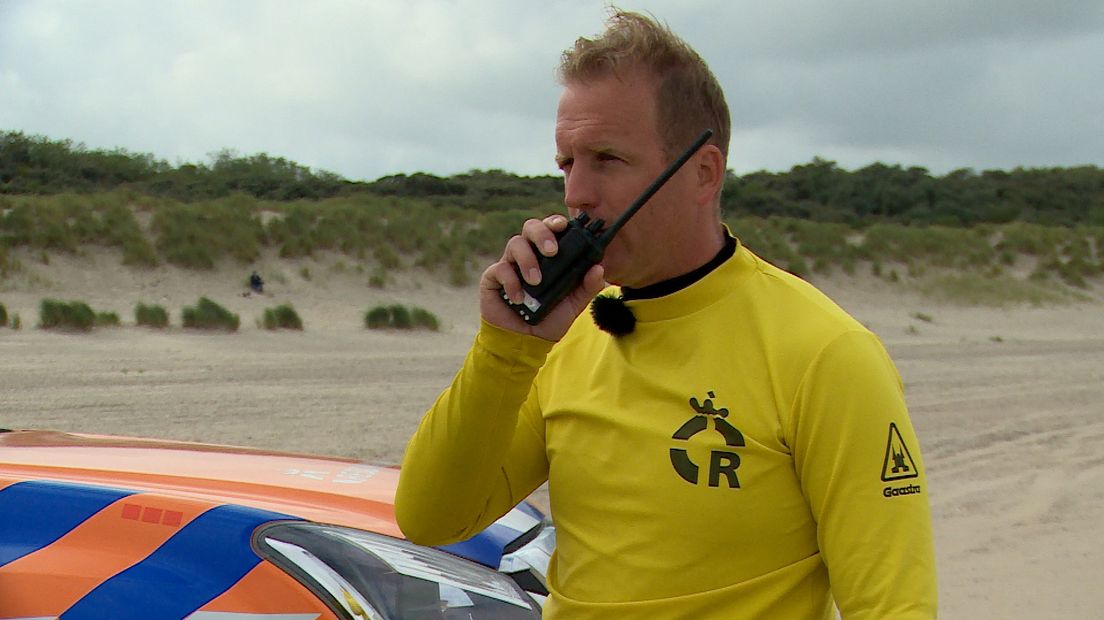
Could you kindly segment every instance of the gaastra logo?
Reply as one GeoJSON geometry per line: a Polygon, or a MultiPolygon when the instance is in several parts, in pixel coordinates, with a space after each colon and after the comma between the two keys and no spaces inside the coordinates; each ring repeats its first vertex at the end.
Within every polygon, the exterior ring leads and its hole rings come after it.
{"type": "MultiPolygon", "coordinates": [[[[919,477],[919,471],[895,423],[890,422],[889,433],[881,476],[882,482],[891,482],[919,477]]],[[[883,497],[890,498],[905,495],[919,494],[923,491],[920,486],[915,484],[910,484],[906,486],[894,487],[887,486],[883,490],[883,497]]]]}
{"type": "Polygon", "coordinates": [[[896,487],[885,487],[883,490],[883,496],[888,498],[902,495],[921,494],[921,487],[918,485],[906,485],[908,486],[896,487]]]}
{"type": "MultiPolygon", "coordinates": [[[[742,433],[725,420],[729,413],[727,408],[718,409],[713,405],[714,392],[709,390],[707,399],[701,404],[696,397],[689,398],[689,404],[696,414],[685,423],[672,435],[672,439],[685,442],[699,433],[708,429],[710,419],[714,420],[714,429],[723,437],[726,446],[734,448],[746,446],[742,433]]],[[[729,488],[741,488],[736,471],[740,465],[740,456],[733,451],[713,449],[710,454],[708,481],[708,487],[719,487],[723,475],[729,488]]],[[[699,466],[691,460],[687,450],[682,448],[670,448],[670,460],[677,474],[686,481],[696,485],[699,479],[699,466]]]]}
{"type": "Polygon", "coordinates": [[[918,477],[919,473],[914,461],[895,424],[891,422],[889,428],[889,434],[882,471],[881,480],[885,482],[918,477]]]}

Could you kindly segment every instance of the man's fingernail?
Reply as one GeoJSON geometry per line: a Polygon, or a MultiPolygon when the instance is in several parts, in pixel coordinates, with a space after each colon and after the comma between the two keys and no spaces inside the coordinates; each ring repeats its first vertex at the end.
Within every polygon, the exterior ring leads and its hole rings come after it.
{"type": "Polygon", "coordinates": [[[543,244],[543,249],[546,254],[550,254],[555,251],[556,247],[555,243],[550,240],[546,240],[543,244]]]}
{"type": "Polygon", "coordinates": [[[528,282],[531,284],[538,284],[540,280],[540,272],[538,268],[531,268],[528,272],[528,282]]]}

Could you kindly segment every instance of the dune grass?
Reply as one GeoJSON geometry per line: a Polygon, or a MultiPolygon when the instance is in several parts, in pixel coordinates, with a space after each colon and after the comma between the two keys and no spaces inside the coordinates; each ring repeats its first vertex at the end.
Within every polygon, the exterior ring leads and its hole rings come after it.
{"type": "Polygon", "coordinates": [[[265,309],[263,314],[262,321],[263,327],[268,330],[284,329],[303,330],[303,323],[300,317],[293,307],[289,304],[282,304],[274,307],[265,309]]]}
{"type": "Polygon", "coordinates": [[[40,302],[39,325],[40,329],[57,329],[88,332],[97,324],[96,314],[86,302],[76,300],[67,302],[55,299],[46,298],[40,302]]]}
{"type": "Polygon", "coordinates": [[[230,331],[237,331],[240,325],[240,317],[213,301],[205,297],[200,297],[195,306],[189,306],[182,309],[182,324],[184,328],[230,331]]]}
{"type": "MultiPolygon", "coordinates": [[[[315,200],[271,201],[238,193],[215,199],[187,202],[145,195],[124,189],[88,195],[68,193],[43,196],[0,196],[0,278],[14,277],[29,269],[20,260],[33,260],[48,265],[52,254],[79,256],[90,246],[117,250],[123,264],[140,270],[166,264],[192,270],[210,270],[228,263],[253,264],[265,253],[291,259],[329,253],[348,258],[351,271],[367,274],[365,285],[382,290],[396,281],[395,274],[412,269],[424,270],[451,286],[469,286],[480,269],[499,256],[506,240],[518,231],[525,218],[542,216],[560,207],[542,202],[527,202],[524,208],[511,208],[504,203],[492,209],[436,202],[414,196],[358,194],[315,200]]],[[[859,225],[783,217],[744,217],[725,220],[740,241],[761,257],[800,276],[810,278],[841,272],[847,274],[870,273],[892,284],[911,283],[940,296],[956,287],[955,278],[930,280],[953,272],[989,285],[996,278],[1014,299],[1045,300],[1064,287],[1088,289],[1104,275],[1104,225],[1053,226],[1019,221],[963,227],[895,223],[881,220],[859,225]],[[1025,272],[1032,269],[1028,283],[1013,275],[1025,272]]],[[[294,269],[304,281],[320,276],[302,264],[294,269]]],[[[388,314],[387,326],[406,321],[400,311],[397,319],[388,314]]]]}
{"type": "MultiPolygon", "coordinates": [[[[368,263],[369,273],[379,274],[415,266],[438,274],[452,285],[470,284],[471,269],[500,254],[503,242],[519,230],[523,220],[560,209],[551,203],[512,209],[485,209],[437,204],[419,198],[360,194],[315,201],[269,201],[237,193],[218,199],[187,203],[122,191],[88,195],[6,196],[0,222],[0,270],[10,269],[9,250],[25,246],[47,261],[51,252],[78,253],[83,246],[117,247],[125,265],[148,268],[164,262],[187,269],[210,270],[223,261],[252,262],[266,249],[284,258],[307,257],[322,251],[337,253],[368,263]]],[[[929,267],[983,272],[1016,263],[1020,256],[1038,260],[1042,272],[1075,286],[1104,272],[1104,225],[1051,226],[1020,221],[964,227],[917,225],[880,221],[860,226],[785,217],[738,217],[726,221],[746,246],[767,260],[803,276],[840,270],[853,274],[859,262],[903,264],[919,274],[929,267]]],[[[378,287],[387,281],[377,276],[373,281],[378,287]]]]}
{"type": "Polygon", "coordinates": [[[925,295],[937,300],[962,305],[972,306],[1005,307],[1024,304],[1039,306],[1084,301],[1088,299],[1085,295],[1051,283],[1031,280],[1022,280],[1006,275],[988,276],[972,273],[944,273],[923,278],[918,284],[919,290],[925,295]]]}
{"type": "Polygon", "coordinates": [[[136,325],[160,329],[168,326],[169,322],[168,314],[164,307],[157,305],[147,305],[141,302],[135,305],[134,313],[136,325]]]}
{"type": "Polygon", "coordinates": [[[399,304],[379,305],[367,310],[364,317],[365,327],[369,329],[424,329],[432,331],[439,331],[440,323],[436,315],[425,309],[417,306],[409,307],[399,304]]]}
{"type": "Polygon", "coordinates": [[[110,311],[95,312],[94,326],[99,327],[117,327],[121,324],[119,315],[117,313],[110,311]]]}

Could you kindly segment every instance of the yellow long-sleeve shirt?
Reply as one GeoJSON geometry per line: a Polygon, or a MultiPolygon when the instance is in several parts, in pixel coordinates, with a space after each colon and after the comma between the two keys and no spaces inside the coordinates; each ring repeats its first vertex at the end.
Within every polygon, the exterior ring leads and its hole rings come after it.
{"type": "Polygon", "coordinates": [[[695,618],[831,618],[833,597],[844,618],[933,618],[936,612],[936,586],[926,482],[918,443],[905,407],[899,376],[877,338],[810,285],[738,248],[735,255],[696,283],[662,298],[628,301],[638,321],[633,333],[617,339],[599,330],[583,315],[557,345],[483,325],[461,371],[426,416],[406,452],[395,506],[400,526],[413,541],[436,545],[463,539],[484,528],[547,479],[558,544],[550,569],[546,618],[695,618]]]}

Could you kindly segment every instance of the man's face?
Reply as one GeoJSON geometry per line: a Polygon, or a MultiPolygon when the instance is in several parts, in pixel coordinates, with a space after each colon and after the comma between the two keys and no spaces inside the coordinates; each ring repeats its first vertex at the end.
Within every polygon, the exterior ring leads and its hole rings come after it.
{"type": "MultiPolygon", "coordinates": [[[[614,76],[567,84],[559,104],[556,127],[557,162],[565,175],[565,203],[572,217],[586,211],[591,219],[600,218],[609,226],[670,163],[658,130],[654,80],[634,73],[620,79],[614,76]]],[[[692,175],[687,165],[661,189],[621,231],[607,249],[603,261],[608,281],[626,286],[639,287],[672,277],[670,255],[677,251],[681,231],[679,213],[681,205],[693,200],[692,175]]]]}

